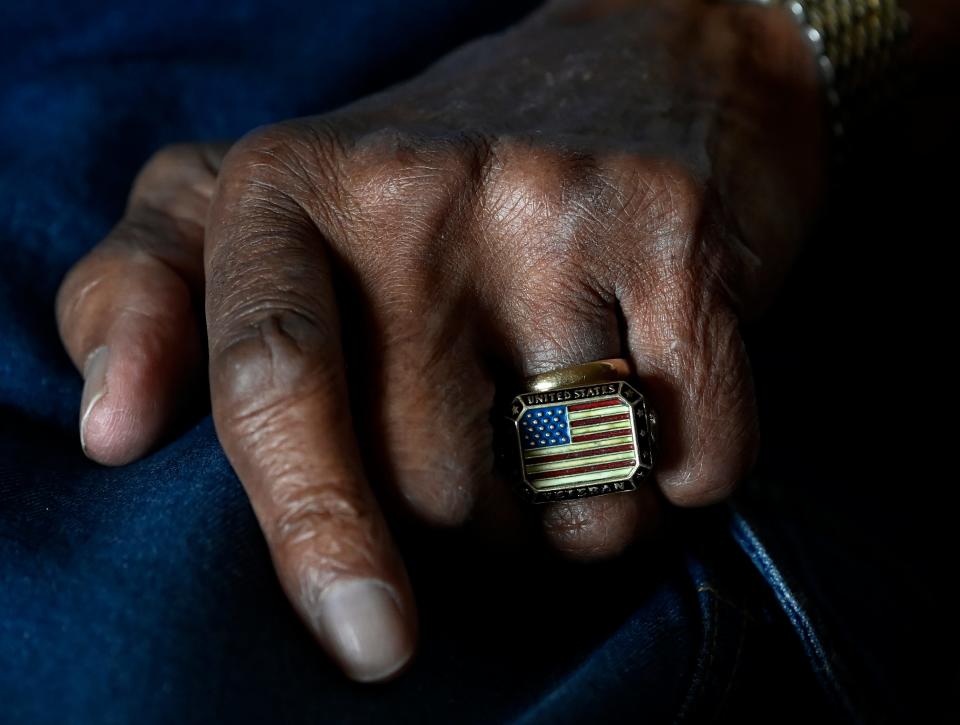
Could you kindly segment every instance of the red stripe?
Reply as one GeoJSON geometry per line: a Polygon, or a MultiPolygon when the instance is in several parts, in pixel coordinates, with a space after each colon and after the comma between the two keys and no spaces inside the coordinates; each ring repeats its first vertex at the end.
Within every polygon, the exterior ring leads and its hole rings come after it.
{"type": "Polygon", "coordinates": [[[574,452],[565,454],[560,454],[526,459],[526,463],[529,465],[552,462],[568,459],[573,459],[619,452],[625,451],[633,449],[633,444],[620,444],[622,445],[609,446],[600,448],[574,452]]]}
{"type": "Polygon", "coordinates": [[[614,398],[612,399],[576,404],[568,406],[568,410],[571,412],[586,410],[623,404],[619,398],[614,398]]]}
{"type": "Polygon", "coordinates": [[[631,429],[626,428],[624,429],[620,429],[581,435],[576,437],[573,442],[577,443],[595,440],[600,440],[606,438],[615,437],[623,435],[631,435],[631,429]]]}
{"type": "Polygon", "coordinates": [[[635,460],[618,461],[600,464],[582,466],[540,473],[528,476],[528,480],[539,480],[576,474],[607,470],[627,467],[635,464],[635,460]]]}
{"type": "Polygon", "coordinates": [[[629,419],[629,413],[624,413],[622,414],[618,414],[596,417],[588,418],[572,421],[570,423],[570,427],[573,428],[598,424],[625,420],[629,419]]]}

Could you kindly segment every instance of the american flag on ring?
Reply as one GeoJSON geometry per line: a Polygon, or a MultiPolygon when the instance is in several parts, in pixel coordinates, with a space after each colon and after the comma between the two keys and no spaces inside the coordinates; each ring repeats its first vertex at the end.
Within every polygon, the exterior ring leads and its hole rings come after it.
{"type": "Polygon", "coordinates": [[[617,396],[606,396],[579,403],[538,405],[526,409],[518,422],[525,478],[538,489],[550,489],[571,485],[597,484],[627,479],[634,473],[637,465],[635,433],[632,408],[617,396]]]}

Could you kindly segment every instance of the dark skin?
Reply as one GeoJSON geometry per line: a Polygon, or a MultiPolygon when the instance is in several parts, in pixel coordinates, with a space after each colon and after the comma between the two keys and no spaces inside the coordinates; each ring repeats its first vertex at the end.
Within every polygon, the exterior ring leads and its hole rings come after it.
{"type": "Polygon", "coordinates": [[[572,559],[613,557],[653,527],[659,505],[703,506],[726,498],[753,463],[760,441],[751,374],[739,327],[768,303],[795,258],[821,192],[819,90],[812,55],[789,18],[779,11],[674,0],[553,3],[503,34],[474,41],[413,80],[330,113],[259,128],[232,145],[182,145],[153,156],[133,186],[125,219],[67,275],[57,299],[57,315],[64,344],[86,379],[80,433],[87,456],[104,464],[121,465],[147,454],[177,414],[177,401],[207,362],[216,431],[261,524],[282,585],[305,622],[350,678],[366,681],[390,679],[407,666],[415,649],[418,625],[413,593],[387,522],[405,516],[436,526],[470,525],[494,539],[523,545],[525,515],[494,463],[494,393],[525,375],[605,357],[627,357],[661,416],[663,447],[654,485],[636,491],[538,507],[545,542],[572,559]],[[360,437],[345,422],[357,404],[367,409],[360,437]]]}

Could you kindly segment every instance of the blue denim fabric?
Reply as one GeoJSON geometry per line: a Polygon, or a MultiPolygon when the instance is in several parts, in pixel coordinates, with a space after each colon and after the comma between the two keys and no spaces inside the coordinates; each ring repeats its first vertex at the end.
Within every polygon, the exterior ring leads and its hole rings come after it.
{"type": "MultiPolygon", "coordinates": [[[[817,558],[803,532],[784,539],[774,508],[745,497],[739,508],[679,513],[666,538],[637,547],[619,561],[586,567],[539,559],[521,552],[508,558],[480,550],[458,533],[396,528],[418,597],[423,640],[415,667],[398,681],[371,687],[349,682],[330,664],[293,614],[274,578],[266,548],[242,490],[220,450],[209,417],[193,421],[150,457],[121,469],[106,469],[83,458],[75,432],[81,381],[57,341],[52,299],[63,272],[118,219],[133,174],[154,150],[167,142],[235,137],[261,123],[324,110],[414,72],[449,47],[513,20],[532,4],[438,0],[274,3],[241,0],[178,6],[102,0],[84,4],[42,1],[4,4],[0,12],[0,393],[0,723],[361,722],[685,722],[758,718],[776,722],[862,717],[885,687],[882,661],[874,678],[845,654],[860,652],[876,631],[848,631],[858,605],[845,608],[843,590],[821,591],[810,572],[837,559],[839,548],[817,558]]],[[[791,451],[774,450],[760,467],[761,489],[777,480],[791,451]]]]}

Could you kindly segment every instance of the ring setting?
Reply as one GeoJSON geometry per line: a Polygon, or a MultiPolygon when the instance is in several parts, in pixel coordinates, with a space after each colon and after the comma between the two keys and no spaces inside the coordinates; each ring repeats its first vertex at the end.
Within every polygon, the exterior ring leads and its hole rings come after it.
{"type": "Polygon", "coordinates": [[[629,367],[624,359],[611,359],[555,370],[527,379],[524,392],[511,399],[507,417],[512,424],[515,453],[512,466],[522,494],[531,503],[544,503],[635,490],[652,472],[657,452],[657,417],[645,396],[625,379],[629,377],[629,367]]]}

